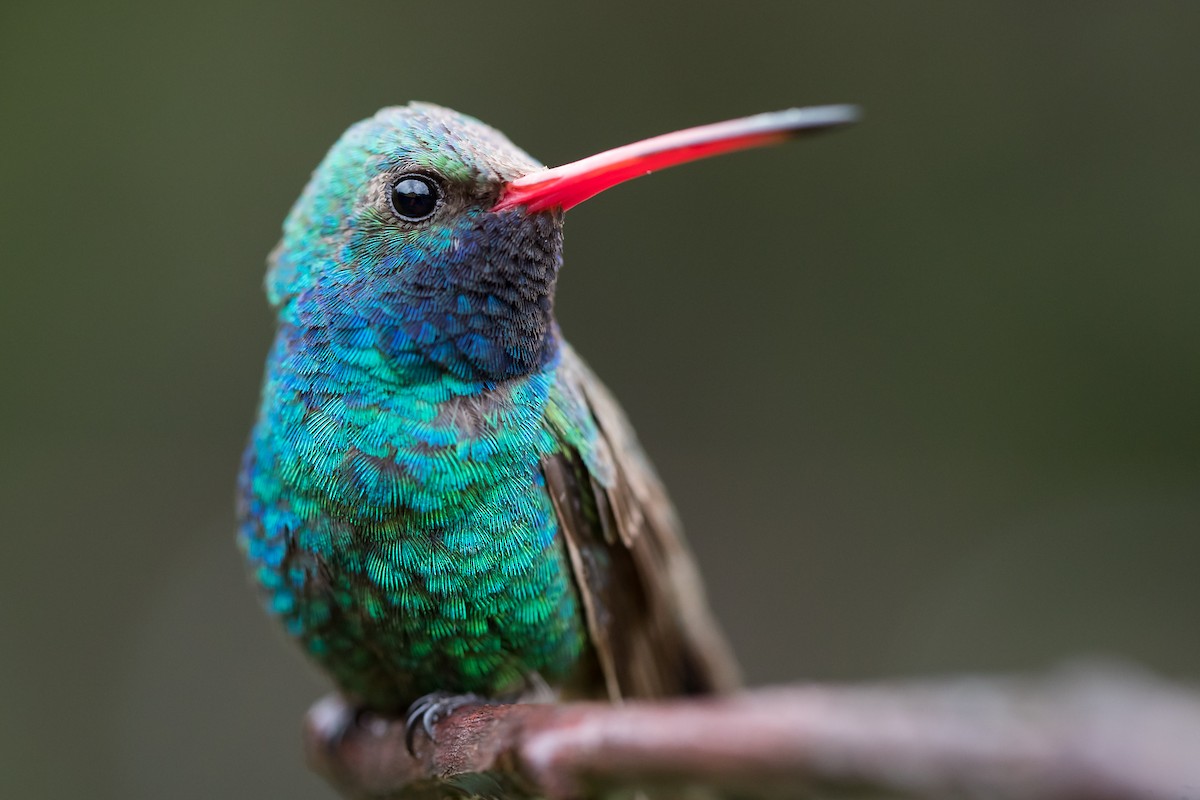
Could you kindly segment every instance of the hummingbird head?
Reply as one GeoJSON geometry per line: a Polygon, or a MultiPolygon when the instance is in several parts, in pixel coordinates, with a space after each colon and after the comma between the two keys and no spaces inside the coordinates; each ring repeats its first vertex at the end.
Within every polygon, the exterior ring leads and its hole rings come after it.
{"type": "Polygon", "coordinates": [[[348,129],[323,159],[286,220],[282,240],[271,256],[266,292],[283,320],[305,328],[321,325],[331,339],[350,338],[383,353],[409,376],[435,378],[444,370],[465,379],[498,379],[532,369],[547,354],[555,280],[561,259],[561,213],[493,212],[504,185],[543,167],[498,131],[470,117],[431,104],[413,103],[385,109],[348,129]]]}
{"type": "Polygon", "coordinates": [[[857,112],[847,105],[797,109],[695,128],[639,142],[548,170],[494,129],[473,118],[435,105],[415,102],[403,107],[389,107],[348,129],[321,162],[285,221],[282,240],[271,255],[266,284],[269,298],[283,322],[343,358],[366,352],[385,358],[397,374],[410,381],[433,380],[447,374],[469,381],[496,381],[526,373],[546,363],[557,350],[551,309],[561,260],[563,211],[609,187],[652,170],[723,152],[779,141],[800,133],[853,122],[857,112]]]}

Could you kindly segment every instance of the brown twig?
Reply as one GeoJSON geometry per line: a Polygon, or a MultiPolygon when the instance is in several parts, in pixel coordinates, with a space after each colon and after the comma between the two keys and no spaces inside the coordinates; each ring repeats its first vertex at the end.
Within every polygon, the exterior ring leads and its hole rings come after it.
{"type": "Polygon", "coordinates": [[[859,796],[866,789],[914,797],[1021,798],[1043,800],[1200,800],[1200,695],[1140,674],[1093,670],[1067,670],[1040,680],[964,678],[854,686],[800,686],[758,690],[724,698],[629,703],[621,707],[601,704],[478,706],[462,709],[435,726],[436,744],[419,734],[414,758],[406,752],[402,722],[359,716],[334,695],[309,710],[305,740],[311,765],[350,798],[445,796],[448,787],[491,796],[592,797],[620,788],[675,788],[705,786],[756,796],[859,796]]]}

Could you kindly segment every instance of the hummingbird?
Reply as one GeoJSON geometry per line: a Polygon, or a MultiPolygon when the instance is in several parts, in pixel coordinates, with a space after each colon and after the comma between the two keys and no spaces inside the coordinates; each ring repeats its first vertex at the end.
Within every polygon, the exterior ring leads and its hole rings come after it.
{"type": "Polygon", "coordinates": [[[554,315],[554,299],[562,260],[564,212],[610,187],[656,169],[845,125],[858,117],[852,105],[792,109],[678,131],[547,169],[499,132],[476,119],[433,104],[415,102],[385,109],[349,128],[325,155],[284,222],[282,239],[270,255],[264,287],[277,319],[258,412],[241,464],[238,485],[239,542],[265,606],[356,708],[426,726],[471,700],[509,701],[550,690],[559,698],[645,698],[726,691],[737,686],[738,667],[711,613],[673,506],[619,405],[564,338],[554,315]]]}

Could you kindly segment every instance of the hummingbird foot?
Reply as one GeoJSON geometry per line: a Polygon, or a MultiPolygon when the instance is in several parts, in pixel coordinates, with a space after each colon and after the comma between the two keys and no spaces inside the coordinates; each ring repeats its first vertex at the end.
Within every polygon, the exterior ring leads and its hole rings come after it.
{"type": "Polygon", "coordinates": [[[436,691],[418,698],[409,708],[406,714],[405,731],[405,741],[408,752],[415,757],[414,743],[418,728],[422,729],[430,741],[436,741],[433,728],[440,721],[462,707],[473,705],[496,705],[499,701],[474,694],[456,694],[444,691],[436,691]]]}

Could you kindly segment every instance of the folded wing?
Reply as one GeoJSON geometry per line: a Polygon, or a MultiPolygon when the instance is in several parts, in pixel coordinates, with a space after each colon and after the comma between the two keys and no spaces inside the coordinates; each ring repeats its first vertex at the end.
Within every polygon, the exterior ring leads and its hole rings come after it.
{"type": "Polygon", "coordinates": [[[712,693],[731,690],[739,683],[736,663],[706,604],[703,588],[670,501],[618,404],[572,349],[565,346],[546,421],[559,447],[542,465],[585,610],[589,631],[609,699],[712,693]]]}

